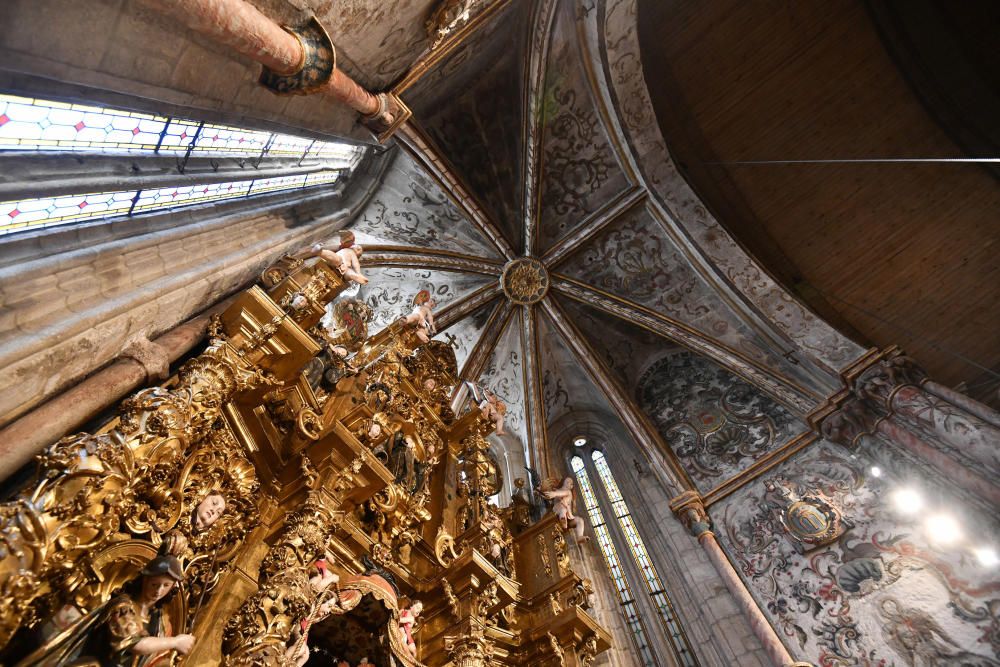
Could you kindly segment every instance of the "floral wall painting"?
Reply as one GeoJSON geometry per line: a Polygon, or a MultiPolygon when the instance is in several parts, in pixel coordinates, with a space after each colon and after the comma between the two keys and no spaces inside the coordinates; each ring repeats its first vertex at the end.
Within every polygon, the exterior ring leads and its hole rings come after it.
{"type": "Polygon", "coordinates": [[[775,449],[806,428],[789,410],[731,373],[694,354],[684,351],[667,356],[649,366],[639,379],[636,392],[640,407],[648,414],[699,490],[707,491],[722,481],[744,470],[763,455],[775,449]]]}
{"type": "Polygon", "coordinates": [[[939,508],[907,515],[892,502],[899,481],[871,474],[871,460],[823,441],[781,465],[779,490],[766,479],[755,480],[710,509],[720,541],[757,602],[793,654],[823,667],[926,667],[951,665],[1000,666],[1000,581],[995,570],[976,560],[972,547],[979,536],[997,536],[996,525],[950,503],[943,510],[962,518],[968,538],[950,542],[927,525],[928,516],[939,508]],[[819,498],[843,518],[842,531],[828,544],[805,550],[788,531],[784,521],[788,493],[819,498]]]}

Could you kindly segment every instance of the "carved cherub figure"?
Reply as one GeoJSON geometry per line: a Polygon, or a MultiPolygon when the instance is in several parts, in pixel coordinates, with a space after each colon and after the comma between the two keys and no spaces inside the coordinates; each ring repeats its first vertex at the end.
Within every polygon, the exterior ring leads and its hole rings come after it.
{"type": "Polygon", "coordinates": [[[403,643],[412,655],[415,657],[417,652],[415,641],[413,638],[413,627],[423,608],[422,602],[417,600],[407,609],[401,609],[399,617],[399,623],[400,637],[403,643]]]}
{"type": "Polygon", "coordinates": [[[350,232],[342,232],[337,249],[318,243],[305,250],[301,251],[294,256],[298,258],[320,257],[327,261],[347,279],[362,285],[366,284],[369,280],[361,273],[360,260],[363,253],[363,247],[355,242],[354,234],[350,232]]]}
{"type": "Polygon", "coordinates": [[[428,290],[421,290],[414,298],[414,307],[410,314],[406,316],[405,321],[408,325],[415,325],[417,337],[424,343],[429,342],[431,337],[436,334],[436,326],[434,321],[432,309],[436,306],[436,302],[433,298],[428,290]]]}
{"type": "Polygon", "coordinates": [[[192,519],[192,527],[199,533],[203,532],[209,528],[224,514],[227,504],[225,499],[220,493],[210,493],[200,502],[193,512],[192,519]]]}
{"type": "Polygon", "coordinates": [[[537,489],[544,498],[554,501],[553,512],[557,515],[564,530],[572,526],[578,543],[588,542],[590,538],[584,534],[585,527],[581,518],[575,516],[575,495],[573,477],[565,477],[560,485],[558,478],[547,478],[537,489]]]}
{"type": "Polygon", "coordinates": [[[484,417],[494,422],[496,435],[504,435],[504,419],[507,409],[506,404],[492,391],[473,382],[466,381],[469,393],[484,417]]]}

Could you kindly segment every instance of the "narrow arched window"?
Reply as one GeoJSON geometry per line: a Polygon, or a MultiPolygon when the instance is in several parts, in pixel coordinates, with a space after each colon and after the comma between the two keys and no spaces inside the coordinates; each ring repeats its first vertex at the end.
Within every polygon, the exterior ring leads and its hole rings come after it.
{"type": "Polygon", "coordinates": [[[595,533],[614,585],[621,610],[643,664],[648,667],[655,667],[657,664],[653,657],[647,638],[644,624],[636,606],[632,592],[597,500],[582,458],[575,455],[571,461],[572,468],[576,476],[591,525],[595,533]]]}
{"type": "Polygon", "coordinates": [[[0,180],[0,235],[118,216],[129,217],[144,212],[334,184],[361,159],[366,149],[345,143],[319,141],[302,137],[119,109],[0,94],[0,170],[13,176],[0,180]]]}
{"type": "Polygon", "coordinates": [[[694,667],[696,663],[685,636],[677,620],[675,611],[649,555],[604,454],[599,450],[593,450],[592,459],[622,533],[635,562],[643,577],[646,589],[657,609],[660,620],[681,665],[694,667]]]}

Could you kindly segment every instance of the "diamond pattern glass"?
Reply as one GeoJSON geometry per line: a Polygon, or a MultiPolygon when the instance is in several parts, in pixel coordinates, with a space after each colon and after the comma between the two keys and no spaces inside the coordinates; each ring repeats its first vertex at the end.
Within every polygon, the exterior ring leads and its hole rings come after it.
{"type": "Polygon", "coordinates": [[[633,635],[633,639],[638,649],[644,665],[648,667],[655,667],[656,663],[648,643],[645,630],[634,601],[629,583],[626,578],[620,561],[592,487],[581,457],[575,456],[570,462],[577,479],[587,512],[612,579],[626,623],[633,635]]]}
{"type": "Polygon", "coordinates": [[[617,520],[637,566],[642,573],[647,590],[658,610],[660,619],[675,650],[681,665],[693,667],[697,665],[686,638],[678,622],[672,605],[666,594],[656,570],[650,559],[644,543],[639,534],[629,510],[603,452],[596,450],[591,454],[593,462],[612,506],[612,510],[617,520]]]}
{"type": "Polygon", "coordinates": [[[0,202],[0,236],[20,231],[181,206],[336,183],[343,171],[357,165],[366,148],[348,144],[321,141],[292,135],[240,128],[109,108],[0,94],[0,151],[136,153],[185,156],[261,158],[268,157],[298,157],[300,166],[304,160],[322,160],[323,170],[285,176],[173,187],[69,195],[0,202]]]}

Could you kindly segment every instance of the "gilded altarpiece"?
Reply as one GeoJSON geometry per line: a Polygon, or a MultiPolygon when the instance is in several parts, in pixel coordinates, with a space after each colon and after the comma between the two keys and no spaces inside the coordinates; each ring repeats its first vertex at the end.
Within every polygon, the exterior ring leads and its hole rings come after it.
{"type": "Polygon", "coordinates": [[[589,665],[609,644],[609,636],[580,605],[574,591],[582,582],[569,565],[568,544],[552,514],[535,524],[522,497],[503,510],[487,503],[502,481],[486,439],[495,427],[472,403],[452,409],[451,392],[458,383],[455,350],[443,341],[422,342],[402,317],[370,337],[366,328],[377,316],[369,305],[345,295],[345,280],[322,260],[284,258],[264,272],[261,283],[243,293],[211,324],[208,345],[163,386],[143,389],[122,403],[119,416],[97,433],[68,436],[38,456],[38,476],[16,498],[0,506],[0,641],[4,665],[106,664],[275,665],[347,664],[377,667],[429,665],[589,665]]]}

